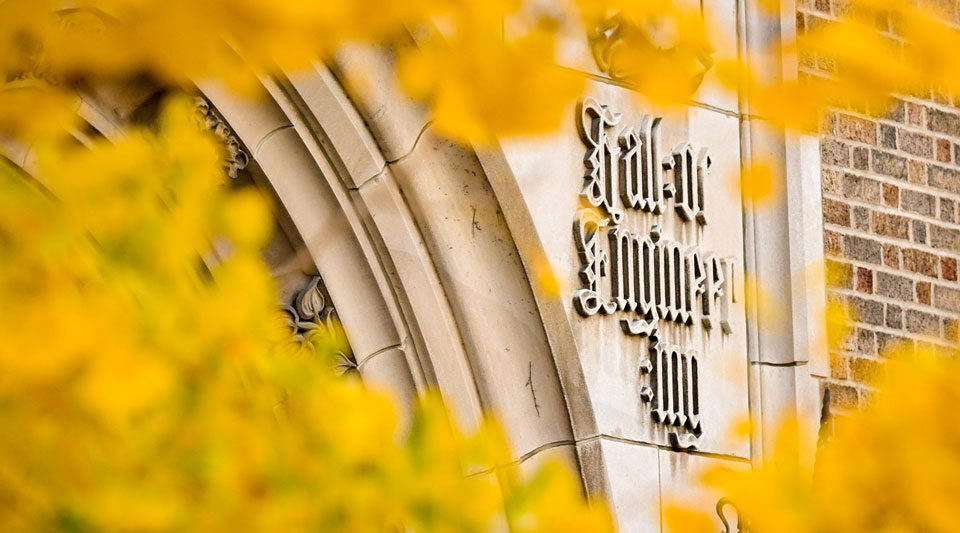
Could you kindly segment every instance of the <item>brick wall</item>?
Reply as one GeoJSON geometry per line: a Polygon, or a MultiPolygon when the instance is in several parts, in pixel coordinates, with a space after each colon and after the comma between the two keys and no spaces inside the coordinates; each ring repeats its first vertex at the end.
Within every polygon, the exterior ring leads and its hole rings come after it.
{"type": "MultiPolygon", "coordinates": [[[[855,318],[853,333],[831,356],[831,375],[823,384],[831,390],[834,406],[844,410],[858,406],[870,395],[870,381],[883,362],[883,350],[895,343],[957,347],[960,312],[960,283],[957,278],[960,248],[960,110],[947,98],[934,94],[903,98],[881,119],[840,109],[827,114],[821,126],[821,143],[825,253],[830,273],[828,300],[847,304],[855,318]]],[[[806,0],[798,10],[798,30],[831,19],[831,0],[806,0]]],[[[806,57],[802,69],[808,75],[829,75],[830,64],[806,57]]]]}

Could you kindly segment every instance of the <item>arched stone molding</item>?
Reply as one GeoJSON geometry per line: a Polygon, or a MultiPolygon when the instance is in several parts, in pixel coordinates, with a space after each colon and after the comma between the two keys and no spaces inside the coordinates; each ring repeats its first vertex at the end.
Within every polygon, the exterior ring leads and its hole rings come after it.
{"type": "MultiPolygon", "coordinates": [[[[401,127],[397,124],[427,123],[422,109],[406,97],[397,83],[391,51],[384,47],[352,46],[335,55],[333,67],[345,87],[360,89],[350,92],[357,109],[376,138],[407,159],[411,153],[402,150],[421,135],[420,143],[434,151],[445,151],[447,161],[466,161],[452,168],[468,171],[469,176],[483,176],[477,182],[490,205],[496,206],[499,225],[515,246],[506,253],[525,274],[522,286],[513,290],[528,295],[524,305],[534,307],[534,318],[528,327],[537,335],[540,345],[548,350],[549,360],[558,381],[550,400],[567,419],[562,421],[568,434],[544,445],[579,467],[586,489],[593,494],[608,494],[612,491],[606,474],[591,397],[586,385],[574,335],[563,303],[554,296],[546,294],[538,284],[530,282],[546,254],[524,194],[502,151],[498,146],[462,148],[436,138],[428,126],[425,134],[412,127],[401,127]]],[[[417,185],[424,189],[460,182],[456,169],[424,169],[427,175],[437,174],[437,170],[447,175],[441,182],[425,184],[412,182],[418,175],[403,161],[395,161],[385,167],[406,187],[417,185]]],[[[459,192],[452,187],[445,197],[433,197],[445,206],[436,216],[452,219],[451,228],[464,228],[462,221],[468,217],[473,224],[473,212],[459,211],[451,203],[459,192]]],[[[517,403],[525,401],[516,391],[498,391],[505,400],[491,402],[500,416],[516,413],[517,403]]],[[[514,367],[496,366],[503,377],[533,375],[529,368],[516,368],[517,359],[507,359],[514,367]]],[[[430,214],[422,212],[430,203],[417,204],[405,187],[404,192],[418,216],[417,221],[426,221],[430,214]]],[[[477,235],[464,233],[451,237],[449,247],[457,242],[472,242],[477,235]]],[[[510,436],[516,440],[516,424],[507,424],[510,436]]],[[[435,244],[438,254],[443,255],[444,243],[435,244]]],[[[537,401],[543,404],[542,392],[537,388],[537,401]]],[[[482,256],[477,264],[490,266],[482,256]]],[[[481,377],[487,380],[497,379],[496,374],[481,377]]]]}
{"type": "MultiPolygon", "coordinates": [[[[279,222],[294,233],[290,241],[306,248],[314,271],[321,276],[348,336],[364,382],[388,389],[408,415],[414,394],[437,386],[463,426],[476,426],[485,411],[498,414],[512,442],[516,461],[533,464],[546,456],[559,456],[577,465],[568,413],[551,352],[529,282],[498,203],[473,152],[434,135],[423,112],[394,85],[381,87],[357,107],[323,64],[312,69],[262,81],[267,98],[239,99],[217,85],[200,83],[200,91],[241,142],[250,157],[249,172],[269,189],[280,206],[279,222]]],[[[159,98],[149,87],[114,87],[81,100],[84,116],[93,131],[108,138],[159,98]]],[[[377,67],[380,83],[391,83],[390,60],[379,51],[356,49],[339,54],[337,70],[341,76],[377,67]]],[[[17,147],[7,155],[22,167],[30,168],[30,147],[17,147]]]]}
{"type": "Polygon", "coordinates": [[[201,85],[201,89],[249,150],[251,156],[293,224],[318,272],[323,279],[349,340],[361,374],[366,382],[388,389],[399,401],[400,407],[408,413],[414,396],[428,384],[412,343],[394,302],[384,298],[390,295],[384,273],[366,243],[357,236],[364,236],[362,224],[346,193],[335,179],[336,173],[326,159],[317,159],[309,150],[283,109],[273,99],[261,98],[254,100],[239,99],[218,87],[201,85]]]}
{"type": "MultiPolygon", "coordinates": [[[[235,99],[213,85],[200,87],[247,145],[302,236],[328,288],[351,341],[383,333],[384,320],[359,327],[341,301],[358,295],[338,294],[338,290],[376,279],[377,301],[356,316],[378,312],[389,319],[402,342],[389,348],[400,352],[414,373],[417,388],[437,386],[462,423],[473,426],[486,410],[497,414],[507,429],[518,461],[550,450],[576,464],[568,414],[551,353],[527,277],[498,204],[473,153],[437,136],[418,122],[416,127],[389,126],[389,121],[419,116],[413,103],[388,90],[381,92],[383,103],[361,104],[359,114],[325,66],[263,81],[271,99],[255,103],[235,99]],[[370,121],[363,105],[379,105],[379,110],[370,121]],[[353,243],[331,252],[331,239],[353,243]],[[394,144],[384,151],[369,130],[377,130],[380,142],[394,144]]],[[[339,58],[351,68],[383,66],[381,55],[349,56],[346,52],[339,58]]],[[[365,374],[363,350],[355,345],[361,373],[365,374]]]]}

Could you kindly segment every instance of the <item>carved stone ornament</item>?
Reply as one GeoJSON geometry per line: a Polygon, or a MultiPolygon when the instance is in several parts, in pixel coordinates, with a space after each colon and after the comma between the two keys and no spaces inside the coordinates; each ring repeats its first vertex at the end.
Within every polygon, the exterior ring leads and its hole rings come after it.
{"type": "MultiPolygon", "coordinates": [[[[328,299],[323,289],[320,276],[313,276],[306,285],[294,295],[292,304],[281,306],[290,329],[291,341],[303,346],[310,342],[314,336],[322,335],[337,339],[343,339],[343,332],[333,307],[327,304],[328,299]]],[[[347,347],[346,351],[338,350],[335,354],[337,358],[337,374],[342,375],[348,373],[358,373],[358,365],[351,351],[347,347]]]]}
{"type": "Polygon", "coordinates": [[[247,167],[249,160],[249,156],[243,149],[239,140],[227,123],[214,109],[210,102],[199,96],[195,98],[195,104],[200,120],[204,127],[215,133],[224,143],[228,155],[224,163],[224,168],[230,178],[236,179],[240,171],[247,167]]]}

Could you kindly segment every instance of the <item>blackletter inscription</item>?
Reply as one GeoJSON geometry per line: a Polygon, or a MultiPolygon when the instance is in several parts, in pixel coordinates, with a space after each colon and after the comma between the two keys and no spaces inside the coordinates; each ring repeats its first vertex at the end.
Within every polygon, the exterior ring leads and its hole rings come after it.
{"type": "Polygon", "coordinates": [[[651,419],[667,428],[671,444],[678,447],[695,448],[703,431],[701,417],[700,376],[702,355],[693,349],[661,342],[661,324],[670,322],[684,326],[699,325],[708,334],[731,334],[730,305],[733,299],[734,258],[722,257],[693,245],[662,237],[660,223],[654,223],[648,232],[636,233],[620,225],[629,210],[665,217],[667,198],[672,200],[676,216],[685,224],[706,225],[704,185],[712,163],[707,147],[698,149],[686,141],[677,145],[669,154],[661,154],[661,118],[644,115],[636,126],[627,125],[616,132],[624,117],[589,97],[579,105],[581,137],[586,146],[584,184],[580,195],[586,208],[579,211],[573,229],[580,262],[580,286],[573,294],[574,306],[583,317],[617,314],[624,334],[648,339],[649,358],[641,358],[640,373],[649,376],[649,385],[641,387],[640,398],[651,406],[651,419]]]}

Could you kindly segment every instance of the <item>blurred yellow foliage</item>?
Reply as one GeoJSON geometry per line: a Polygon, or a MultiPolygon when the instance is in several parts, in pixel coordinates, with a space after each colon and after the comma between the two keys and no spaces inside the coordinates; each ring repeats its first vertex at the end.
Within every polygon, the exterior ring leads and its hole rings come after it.
{"type": "MultiPolygon", "coordinates": [[[[562,33],[556,30],[572,21],[586,28],[594,57],[605,74],[628,83],[647,104],[674,106],[688,104],[711,67],[730,90],[748,94],[751,112],[790,128],[815,129],[819,112],[826,106],[841,105],[882,112],[891,94],[935,89],[955,93],[960,86],[960,69],[953,57],[960,36],[935,8],[905,0],[851,0],[837,17],[801,30],[795,42],[773,42],[770,49],[750,50],[750,56],[714,58],[714,39],[735,42],[702,13],[699,4],[672,0],[580,0],[552,3],[512,0],[452,2],[448,0],[289,1],[245,0],[80,0],[66,8],[55,0],[1,0],[0,5],[0,68],[7,80],[42,79],[67,88],[146,74],[164,83],[189,87],[192,79],[220,78],[245,91],[256,87],[255,73],[299,68],[328,55],[346,41],[383,42],[415,35],[418,46],[404,49],[398,73],[410,95],[431,105],[438,129],[456,139],[484,142],[499,136],[545,132],[561,123],[564,111],[581,92],[585,76],[555,63],[562,33]],[[810,58],[831,66],[830,76],[810,75],[799,78],[770,75],[780,56],[810,58]]],[[[24,97],[0,91],[0,127],[9,132],[31,122],[19,116],[13,99],[24,97]]],[[[762,1],[763,7],[773,10],[778,4],[762,1]]]]}
{"type": "Polygon", "coordinates": [[[6,163],[0,169],[0,411],[0,531],[396,531],[486,531],[508,522],[523,531],[612,531],[604,505],[587,505],[578,482],[564,466],[548,465],[525,480],[514,472],[504,436],[491,420],[475,435],[464,435],[452,426],[438,396],[429,395],[418,407],[408,435],[399,441],[392,402],[353,379],[335,376],[333,352],[344,348],[336,336],[314,336],[304,345],[289,342],[271,275],[257,253],[270,237],[270,209],[256,191],[226,188],[220,143],[200,129],[191,103],[179,100],[165,109],[156,132],[134,128],[112,142],[99,140],[86,147],[56,143],[39,146],[39,171],[30,178],[6,163]],[[215,239],[229,239],[231,251],[214,263],[201,261],[215,239]]]}
{"type": "MultiPolygon", "coordinates": [[[[796,424],[787,423],[780,432],[772,457],[749,472],[716,467],[703,473],[702,482],[723,492],[738,509],[741,523],[746,523],[752,533],[808,533],[814,531],[840,531],[858,533],[933,531],[943,532],[960,531],[960,456],[958,443],[960,420],[946,413],[960,398],[960,357],[899,348],[885,355],[889,362],[876,385],[879,390],[860,414],[833,420],[833,432],[821,444],[814,467],[806,466],[797,458],[796,424]]],[[[678,533],[716,533],[712,515],[688,510],[680,501],[672,509],[664,514],[670,531],[678,533]]]]}
{"type": "Polygon", "coordinates": [[[502,20],[499,13],[468,13],[457,26],[457,33],[449,36],[436,36],[416,49],[408,49],[400,59],[399,74],[404,87],[414,97],[429,102],[433,110],[435,127],[445,135],[464,142],[491,143],[495,136],[545,133],[558,129],[568,105],[583,91],[584,79],[571,71],[557,67],[554,56],[555,40],[550,30],[538,28],[517,38],[504,42],[501,35],[502,20]]]}
{"type": "Polygon", "coordinates": [[[561,281],[545,256],[539,254],[533,263],[531,268],[532,272],[533,282],[545,296],[555,299],[560,299],[566,291],[561,281]]]}
{"type": "Polygon", "coordinates": [[[614,78],[628,82],[647,102],[660,106],[687,105],[713,63],[713,48],[707,38],[705,23],[699,5],[671,0],[577,0],[583,21],[588,29],[593,54],[600,68],[614,78]]]}
{"type": "MultiPolygon", "coordinates": [[[[422,401],[406,439],[398,444],[391,402],[352,380],[333,377],[332,360],[343,339],[319,336],[292,347],[276,310],[277,290],[257,251],[271,236],[270,208],[255,191],[224,188],[219,145],[195,127],[191,106],[180,102],[166,110],[156,132],[134,129],[81,149],[58,134],[75,127],[73,90],[140,76],[188,90],[195,79],[218,78],[243,91],[256,86],[254,73],[298,68],[329,55],[344,41],[382,42],[414,32],[418,46],[402,52],[398,75],[408,94],[430,104],[437,129],[458,140],[484,143],[501,136],[544,132],[557,126],[585,84],[583,76],[555,64],[566,16],[585,26],[600,68],[654,104],[683,105],[693,97],[709,68],[750,103],[750,112],[781,127],[814,130],[821,109],[839,105],[880,113],[893,93],[958,92],[960,35],[934,8],[906,0],[853,0],[845,3],[844,15],[803,31],[793,43],[775,43],[768,56],[810,58],[832,66],[830,75],[783,79],[755,57],[716,60],[698,4],[663,0],[576,0],[570,10],[526,10],[523,0],[288,1],[244,0],[0,0],[0,135],[28,141],[38,155],[38,172],[31,177],[4,161],[0,167],[0,531],[339,530],[483,531],[508,525],[514,531],[610,531],[610,517],[602,505],[587,506],[572,475],[554,463],[523,479],[510,467],[503,436],[493,421],[468,437],[453,427],[436,396],[422,401]],[[229,240],[231,252],[215,262],[201,261],[215,239],[229,240]],[[509,33],[504,20],[523,19],[509,33]]],[[[729,494],[756,531],[954,531],[960,522],[959,420],[942,412],[960,398],[958,359],[900,352],[894,355],[882,391],[863,415],[844,420],[819,454],[816,476],[795,461],[795,435],[785,430],[774,459],[749,474],[710,471],[704,482],[729,494]]],[[[771,170],[757,167],[741,176],[743,196],[761,202],[778,189],[771,170]]],[[[711,521],[676,506],[664,514],[673,531],[705,531],[711,521]]],[[[827,309],[831,346],[847,334],[843,310],[827,309]]],[[[537,266],[536,281],[547,294],[561,289],[551,270],[537,266]]],[[[760,1],[777,18],[778,2],[760,1]]],[[[757,288],[760,305],[770,300],[757,288]]]]}
{"type": "Polygon", "coordinates": [[[755,204],[760,205],[772,199],[778,181],[774,179],[773,170],[772,166],[768,163],[764,161],[756,161],[751,165],[747,166],[741,170],[739,181],[739,188],[742,198],[755,204]]]}

